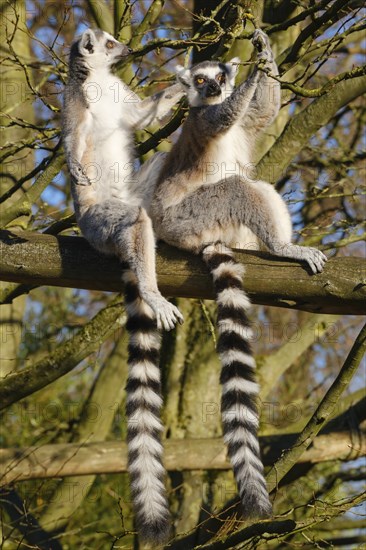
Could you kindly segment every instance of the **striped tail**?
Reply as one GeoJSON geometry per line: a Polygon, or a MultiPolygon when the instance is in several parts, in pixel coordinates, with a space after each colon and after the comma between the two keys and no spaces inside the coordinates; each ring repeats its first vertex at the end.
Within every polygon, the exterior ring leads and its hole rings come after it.
{"type": "Polygon", "coordinates": [[[235,259],[232,251],[220,243],[206,247],[203,252],[203,257],[210,270],[214,282],[218,312],[218,351],[222,365],[220,381],[222,385],[222,394],[221,409],[224,440],[228,447],[228,454],[232,463],[240,497],[244,517],[268,517],[272,511],[264,476],[257,433],[259,421],[258,411],[256,402],[259,389],[255,374],[255,362],[250,345],[251,331],[247,313],[250,303],[242,285],[244,269],[235,259]]]}
{"type": "Polygon", "coordinates": [[[125,304],[128,317],[127,326],[130,336],[128,352],[129,373],[126,388],[127,396],[126,411],[127,419],[128,465],[131,481],[131,492],[134,505],[136,522],[139,534],[143,540],[157,544],[167,540],[170,529],[170,517],[164,481],[166,474],[162,461],[163,451],[161,440],[162,424],[160,418],[162,403],[159,355],[161,339],[152,310],[140,297],[136,276],[130,271],[123,274],[125,285],[125,304]]]}

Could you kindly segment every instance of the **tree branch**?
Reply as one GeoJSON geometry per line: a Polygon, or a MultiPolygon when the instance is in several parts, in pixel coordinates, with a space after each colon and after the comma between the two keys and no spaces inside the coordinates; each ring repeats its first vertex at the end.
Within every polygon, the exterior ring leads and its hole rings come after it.
{"type": "Polygon", "coordinates": [[[4,227],[17,218],[24,215],[30,215],[32,204],[34,204],[44,190],[58,174],[65,164],[64,155],[56,153],[50,160],[48,165],[29,189],[22,196],[22,197],[9,207],[1,212],[1,219],[0,221],[1,227],[4,227]]]}
{"type": "MultiPolygon", "coordinates": [[[[120,404],[125,393],[124,389],[127,377],[127,341],[121,338],[99,372],[87,399],[84,403],[80,417],[73,427],[72,442],[79,445],[86,441],[91,442],[96,441],[100,442],[105,440],[110,432],[116,411],[120,404]],[[95,410],[100,411],[96,417],[95,410]]],[[[74,493],[73,498],[61,501],[56,497],[67,489],[67,483],[72,483],[75,487],[80,481],[79,476],[73,476],[66,481],[62,480],[55,489],[53,495],[49,500],[49,504],[39,519],[40,524],[49,532],[58,531],[65,526],[87,496],[92,487],[95,480],[95,475],[83,476],[83,490],[74,493]]]]}
{"type": "Polygon", "coordinates": [[[260,383],[260,398],[265,399],[277,384],[281,377],[302,354],[311,346],[328,330],[334,326],[339,316],[331,316],[328,314],[318,315],[314,314],[299,328],[301,332],[301,337],[295,342],[292,340],[288,341],[278,349],[270,354],[265,356],[262,360],[258,361],[258,367],[260,383]]]}
{"type": "Polygon", "coordinates": [[[109,9],[107,4],[103,2],[96,2],[92,0],[87,0],[86,3],[94,20],[98,27],[107,32],[113,35],[114,28],[112,15],[109,9]]]}
{"type": "MultiPolygon", "coordinates": [[[[3,473],[0,479],[0,486],[23,480],[125,472],[127,471],[127,443],[118,441],[100,441],[91,443],[52,444],[36,447],[5,449],[0,449],[0,468],[3,473]]],[[[164,460],[166,468],[170,471],[193,470],[230,470],[231,465],[226,456],[226,450],[222,438],[210,439],[167,439],[164,444],[165,449],[164,460]]],[[[316,463],[334,460],[350,461],[366,455],[366,434],[363,430],[356,439],[350,432],[331,432],[317,437],[313,446],[304,453],[298,461],[302,463],[316,463]]],[[[268,465],[281,456],[282,451],[290,447],[296,439],[298,434],[260,437],[264,463],[268,465]]]]}
{"type": "Polygon", "coordinates": [[[276,142],[261,160],[257,166],[257,172],[263,180],[275,183],[281,176],[291,161],[304,147],[308,142],[309,138],[330,121],[340,108],[349,103],[366,92],[366,76],[361,76],[348,80],[346,80],[336,83],[332,89],[326,94],[316,99],[298,114],[292,118],[276,142]]]}
{"type": "MultiPolygon", "coordinates": [[[[264,253],[237,252],[237,257],[246,267],[245,287],[252,301],[256,303],[314,312],[331,313],[364,314],[364,304],[366,292],[364,273],[366,262],[361,258],[336,258],[329,260],[322,274],[310,275],[306,266],[301,265],[297,262],[274,257],[264,253]]],[[[27,232],[5,231],[0,231],[0,280],[35,285],[48,285],[120,292],[122,288],[121,277],[121,267],[117,259],[104,256],[92,249],[84,239],[75,237],[56,236],[27,232]]],[[[161,243],[157,255],[157,270],[160,288],[165,295],[172,296],[213,299],[214,295],[211,281],[206,267],[200,258],[161,243]]]]}
{"type": "Polygon", "coordinates": [[[69,372],[83,360],[100,347],[100,346],[114,331],[123,311],[123,302],[119,296],[97,314],[92,320],[79,330],[75,336],[60,344],[56,349],[34,365],[0,379],[0,410],[41,389],[69,372]]]}
{"type": "MultiPolygon", "coordinates": [[[[327,507],[325,512],[320,506],[317,510],[315,506],[311,518],[300,521],[296,521],[289,519],[269,520],[263,520],[248,526],[233,533],[223,538],[201,546],[201,550],[228,550],[234,548],[245,548],[241,543],[247,541],[246,547],[257,548],[261,540],[267,545],[269,539],[276,543],[276,547],[280,547],[280,540],[284,536],[302,532],[319,525],[324,521],[328,522],[330,518],[343,514],[351,508],[360,504],[365,501],[365,492],[344,500],[339,505],[338,503],[327,507]]],[[[174,543],[171,548],[174,549],[174,543]]]]}
{"type": "Polygon", "coordinates": [[[363,357],[366,347],[366,323],[361,330],[352,347],[337,377],[330,388],[325,395],[311,418],[291,448],[276,462],[266,478],[269,491],[273,491],[281,480],[299,460],[301,456],[308,448],[316,436],[327,421],[337,404],[343,391],[347,388],[363,357]]]}

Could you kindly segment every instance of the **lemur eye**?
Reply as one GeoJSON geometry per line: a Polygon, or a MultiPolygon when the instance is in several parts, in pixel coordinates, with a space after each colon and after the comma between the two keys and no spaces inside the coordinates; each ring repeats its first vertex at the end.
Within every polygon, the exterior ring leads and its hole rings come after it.
{"type": "Polygon", "coordinates": [[[200,85],[205,84],[203,83],[207,80],[205,78],[201,77],[197,77],[195,80],[196,84],[200,85]]]}
{"type": "Polygon", "coordinates": [[[109,49],[113,49],[115,47],[115,43],[111,40],[108,40],[106,43],[106,47],[109,49]]]}
{"type": "Polygon", "coordinates": [[[224,73],[219,73],[216,78],[217,80],[220,84],[224,84],[226,80],[226,77],[224,73]]]}

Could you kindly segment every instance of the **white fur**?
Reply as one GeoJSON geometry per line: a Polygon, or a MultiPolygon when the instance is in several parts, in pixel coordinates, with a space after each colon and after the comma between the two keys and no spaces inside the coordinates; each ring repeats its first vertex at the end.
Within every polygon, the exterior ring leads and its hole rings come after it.
{"type": "Polygon", "coordinates": [[[223,366],[229,365],[235,361],[242,363],[251,367],[254,369],[256,365],[254,357],[245,353],[235,349],[231,349],[224,352],[224,353],[220,354],[220,358],[223,366]]]}
{"type": "MultiPolygon", "coordinates": [[[[158,430],[162,430],[161,422],[153,413],[147,410],[136,410],[133,416],[128,419],[128,424],[132,427],[138,425],[140,431],[145,430],[151,430],[155,429],[158,430]]],[[[127,400],[128,403],[128,397],[127,400]]]]}
{"type": "Polygon", "coordinates": [[[152,388],[141,386],[134,391],[129,392],[128,401],[134,401],[143,402],[156,407],[161,407],[162,403],[162,399],[160,395],[158,395],[152,388]]]}
{"type": "Polygon", "coordinates": [[[241,281],[243,276],[245,272],[245,267],[240,264],[236,264],[229,262],[222,262],[218,267],[212,270],[212,275],[215,281],[223,276],[227,275],[228,273],[233,277],[237,278],[241,281]]]}
{"type": "Polygon", "coordinates": [[[247,341],[250,341],[253,337],[253,331],[249,327],[245,327],[240,324],[236,323],[230,319],[224,319],[219,321],[218,322],[218,328],[220,333],[229,332],[234,332],[247,341]]]}
{"type": "MultiPolygon", "coordinates": [[[[243,446],[231,457],[231,461],[234,466],[240,466],[244,462],[247,466],[247,463],[251,463],[261,468],[262,464],[256,455],[250,450],[249,446],[243,446]]],[[[250,434],[247,432],[247,436],[250,434]]]]}
{"type": "MultiPolygon", "coordinates": [[[[156,453],[162,453],[162,446],[160,442],[149,433],[140,433],[130,441],[130,448],[132,451],[137,450],[140,448],[143,450],[144,448],[148,448],[151,454],[156,453]]],[[[162,465],[161,468],[162,471],[162,465]]]]}
{"type": "MultiPolygon", "coordinates": [[[[89,70],[89,75],[82,87],[88,107],[83,122],[78,128],[79,138],[74,153],[75,160],[81,163],[90,181],[97,201],[113,198],[117,198],[133,206],[148,206],[164,157],[159,154],[139,172],[136,163],[131,161],[131,149],[133,145],[133,131],[138,128],[144,128],[155,121],[163,119],[183,94],[183,88],[173,91],[160,100],[141,100],[129,87],[116,76],[111,73],[111,66],[120,59],[122,48],[126,47],[117,41],[108,33],[104,32],[101,38],[89,29],[83,33],[79,45],[79,49],[89,70]],[[113,42],[116,47],[109,49],[105,46],[107,41],[113,42]],[[88,162],[82,163],[84,153],[87,153],[88,162]],[[93,47],[93,53],[89,52],[88,45],[93,47]],[[139,189],[143,178],[143,189],[139,189]],[[87,139],[92,135],[92,143],[87,139]]],[[[75,136],[64,135],[66,150],[71,150],[71,142],[75,136]]]]}
{"type": "Polygon", "coordinates": [[[144,361],[140,361],[136,364],[130,365],[130,373],[129,375],[131,379],[137,379],[144,383],[146,383],[151,380],[156,381],[160,381],[160,368],[146,360],[144,361]]]}
{"type": "Polygon", "coordinates": [[[258,394],[259,389],[259,385],[255,382],[250,381],[245,379],[241,377],[235,377],[226,382],[223,385],[223,393],[234,390],[238,390],[248,394],[258,394]]]}
{"type": "Polygon", "coordinates": [[[292,239],[292,223],[288,209],[282,198],[272,185],[263,181],[256,181],[254,185],[261,195],[263,203],[263,208],[264,210],[267,206],[275,209],[277,213],[276,223],[276,227],[279,240],[285,243],[290,243],[292,239]]]}
{"type": "MultiPolygon", "coordinates": [[[[143,314],[147,316],[152,319],[154,318],[154,314],[153,311],[149,305],[144,302],[139,298],[138,299],[130,303],[126,306],[126,310],[128,311],[129,315],[133,316],[137,314],[143,314]]],[[[123,275],[122,280],[126,281],[125,280],[123,275]]]]}
{"type": "Polygon", "coordinates": [[[161,340],[159,332],[148,332],[150,333],[135,331],[137,332],[130,333],[130,343],[135,346],[144,349],[155,349],[160,350],[160,344],[161,340]]]}
{"type": "Polygon", "coordinates": [[[93,157],[99,160],[93,180],[97,179],[96,189],[97,193],[97,199],[118,198],[129,203],[134,202],[130,189],[131,180],[135,177],[133,166],[130,161],[130,149],[132,140],[131,129],[128,123],[129,104],[124,101],[130,92],[120,79],[111,74],[104,67],[92,72],[84,84],[85,95],[89,106],[88,113],[88,130],[95,136],[93,157]]]}
{"type": "Polygon", "coordinates": [[[258,454],[260,452],[260,448],[259,443],[257,438],[255,437],[242,426],[240,426],[231,431],[227,432],[226,437],[226,441],[233,443],[243,441],[248,441],[248,443],[250,438],[250,443],[253,448],[258,450],[258,454]]]}
{"type": "Polygon", "coordinates": [[[259,423],[258,421],[258,417],[253,413],[245,406],[241,404],[236,404],[234,407],[227,411],[223,411],[222,416],[222,421],[226,423],[232,420],[244,421],[248,423],[252,424],[253,428],[257,428],[259,423]]]}
{"type": "Polygon", "coordinates": [[[247,311],[251,306],[250,300],[241,290],[234,288],[228,288],[221,291],[217,296],[216,302],[220,305],[227,306],[237,308],[242,308],[247,311]]]}

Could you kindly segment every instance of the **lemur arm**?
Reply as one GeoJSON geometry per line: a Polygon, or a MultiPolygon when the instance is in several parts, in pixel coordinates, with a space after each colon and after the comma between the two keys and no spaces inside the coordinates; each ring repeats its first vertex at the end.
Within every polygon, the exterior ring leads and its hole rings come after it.
{"type": "Polygon", "coordinates": [[[67,163],[70,174],[75,184],[85,186],[92,185],[84,170],[82,163],[82,159],[87,147],[87,139],[86,139],[88,127],[88,114],[86,110],[82,108],[79,98],[77,97],[70,100],[69,93],[65,93],[65,105],[63,115],[63,139],[67,163]]]}
{"type": "Polygon", "coordinates": [[[278,76],[278,70],[270,44],[267,36],[262,30],[256,30],[253,36],[253,43],[257,51],[257,60],[262,63],[262,70],[256,67],[255,70],[259,72],[259,76],[256,90],[248,107],[242,116],[242,123],[248,133],[253,131],[256,135],[271,123],[275,118],[279,111],[281,103],[281,92],[279,82],[269,75],[278,76]]]}
{"type": "Polygon", "coordinates": [[[252,41],[257,51],[257,62],[262,64],[263,71],[256,66],[247,80],[239,85],[227,99],[220,104],[201,109],[197,112],[198,118],[202,119],[203,126],[207,135],[213,136],[225,131],[233,125],[236,121],[241,120],[247,132],[252,126],[256,134],[273,120],[277,114],[280,107],[280,86],[278,82],[268,76],[267,71],[277,75],[278,71],[267,35],[258,28],[254,33],[252,41]]]}
{"type": "Polygon", "coordinates": [[[135,108],[131,112],[131,116],[130,120],[131,124],[134,129],[142,129],[164,118],[172,108],[183,96],[185,92],[181,84],[177,83],[167,88],[161,92],[159,92],[143,100],[138,101],[135,105],[135,108]]]}
{"type": "Polygon", "coordinates": [[[242,83],[234,90],[232,94],[228,97],[220,104],[202,107],[192,107],[191,111],[197,118],[197,127],[207,136],[213,137],[226,131],[242,117],[244,112],[246,112],[255,93],[257,86],[259,75],[259,71],[255,70],[246,81],[242,83]]]}

